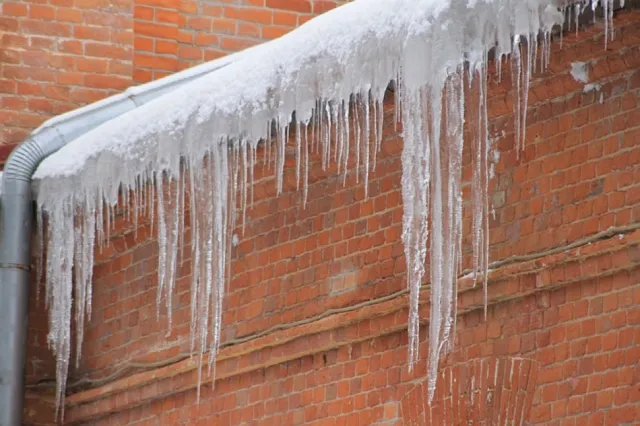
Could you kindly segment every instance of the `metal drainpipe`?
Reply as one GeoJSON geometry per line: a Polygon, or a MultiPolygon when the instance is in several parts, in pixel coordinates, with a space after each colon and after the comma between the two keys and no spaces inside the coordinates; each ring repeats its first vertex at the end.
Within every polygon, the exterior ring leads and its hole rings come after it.
{"type": "Polygon", "coordinates": [[[73,140],[101,124],[112,119],[202,76],[225,66],[244,55],[244,51],[181,72],[157,81],[129,89],[123,93],[52,119],[46,122],[12,152],[6,164],[2,178],[2,190],[0,196],[0,426],[16,426],[22,424],[24,389],[24,374],[28,309],[28,290],[30,271],[33,208],[32,197],[32,176],[40,162],[73,140]]]}

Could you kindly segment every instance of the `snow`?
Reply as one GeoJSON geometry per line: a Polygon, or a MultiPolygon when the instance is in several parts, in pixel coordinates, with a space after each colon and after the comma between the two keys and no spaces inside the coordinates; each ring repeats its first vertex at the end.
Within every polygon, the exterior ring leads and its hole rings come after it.
{"type": "Polygon", "coordinates": [[[133,106],[148,102],[147,97],[151,96],[155,97],[160,93],[165,93],[174,89],[179,85],[202,76],[203,75],[217,70],[229,64],[243,56],[252,54],[255,50],[259,49],[263,45],[258,45],[184,70],[180,72],[137,86],[132,86],[123,92],[98,101],[81,108],[76,109],[54,117],[46,121],[32,133],[37,134],[45,128],[50,127],[57,126],[76,118],[83,116],[87,117],[110,106],[113,106],[127,99],[130,100],[133,106]]]}
{"type": "Polygon", "coordinates": [[[600,84],[594,83],[589,83],[591,84],[586,84],[583,89],[583,93],[588,93],[592,91],[600,91],[601,87],[600,84]]]}
{"type": "Polygon", "coordinates": [[[586,63],[582,62],[571,62],[571,68],[570,72],[572,76],[576,81],[584,83],[589,83],[589,75],[586,63]]]}
{"type": "MultiPolygon", "coordinates": [[[[43,161],[35,174],[39,219],[48,216],[46,273],[50,329],[49,341],[57,357],[58,404],[63,400],[70,356],[72,292],[76,294],[75,314],[78,325],[88,320],[91,312],[91,276],[94,246],[107,244],[120,189],[127,205],[133,204],[133,221],[143,214],[158,219],[159,262],[158,273],[158,308],[163,299],[170,314],[178,258],[187,244],[192,260],[191,305],[191,349],[202,361],[207,350],[212,368],[220,343],[221,320],[231,247],[238,242],[233,233],[251,202],[257,144],[267,139],[265,162],[274,163],[278,193],[282,190],[286,142],[293,131],[296,145],[296,178],[306,203],[310,149],[321,152],[324,166],[333,161],[346,179],[350,156],[356,155],[355,171],[366,187],[382,138],[382,101],[390,80],[396,82],[398,119],[403,121],[404,148],[402,154],[403,240],[410,297],[409,339],[411,367],[417,358],[419,336],[418,297],[429,252],[432,307],[429,322],[429,398],[434,395],[439,359],[453,349],[461,243],[461,157],[464,143],[471,143],[473,154],[473,219],[474,279],[483,280],[486,299],[486,280],[489,264],[488,201],[489,150],[487,104],[487,51],[495,46],[497,58],[511,57],[517,96],[515,112],[517,146],[524,147],[529,80],[536,64],[538,34],[542,32],[541,66],[549,63],[550,28],[562,22],[565,13],[549,0],[356,0],[310,21],[297,30],[237,58],[234,62],[92,130],[43,161]],[[464,110],[467,103],[475,106],[478,126],[472,141],[463,141],[464,110]],[[184,207],[189,204],[192,241],[184,243],[184,207]],[[475,85],[477,94],[465,100],[465,85],[475,85]]],[[[81,347],[83,326],[76,335],[81,347]]]]}

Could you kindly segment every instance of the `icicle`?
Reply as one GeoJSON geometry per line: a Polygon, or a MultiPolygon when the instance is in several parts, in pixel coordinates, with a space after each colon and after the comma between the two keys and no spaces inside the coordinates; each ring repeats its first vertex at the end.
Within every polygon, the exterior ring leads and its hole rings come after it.
{"type": "Polygon", "coordinates": [[[309,153],[308,130],[308,124],[305,124],[304,139],[303,143],[304,159],[304,163],[303,186],[303,208],[306,208],[306,205],[308,193],[308,188],[309,166],[309,153]]]}
{"type": "Polygon", "coordinates": [[[141,201],[140,196],[140,185],[139,176],[137,176],[135,180],[134,187],[133,202],[134,216],[133,214],[134,222],[134,237],[137,241],[138,233],[138,225],[140,210],[140,205],[141,201]]]}
{"type": "Polygon", "coordinates": [[[546,51],[545,72],[548,68],[550,63],[551,53],[551,32],[549,31],[544,33],[543,33],[546,40],[546,51]]]}
{"type": "Polygon", "coordinates": [[[331,156],[331,146],[332,120],[332,115],[330,103],[327,101],[325,104],[325,111],[326,121],[327,125],[323,126],[324,130],[324,157],[325,168],[330,164],[331,156]]]}
{"type": "MultiPolygon", "coordinates": [[[[254,201],[254,180],[255,178],[254,173],[254,169],[256,164],[257,150],[257,143],[251,145],[250,150],[251,155],[250,156],[250,163],[249,167],[250,179],[250,206],[253,207],[254,201]]],[[[235,213],[234,215],[231,217],[235,217],[235,213]]]]}
{"type": "Polygon", "coordinates": [[[72,300],[72,268],[76,233],[74,229],[74,207],[71,200],[61,200],[59,205],[49,214],[49,221],[47,249],[47,297],[49,312],[49,327],[48,342],[56,358],[56,417],[60,414],[62,419],[64,416],[64,406],[63,402],[65,393],[71,349],[71,322],[72,300]]]}
{"type": "Polygon", "coordinates": [[[526,140],[526,133],[528,110],[528,104],[530,83],[532,72],[532,61],[533,55],[532,53],[537,47],[536,41],[537,39],[535,34],[530,34],[527,43],[527,61],[525,67],[525,73],[523,77],[522,107],[521,108],[522,115],[521,120],[521,125],[522,133],[520,137],[521,143],[521,150],[523,153],[526,140]]]}
{"type": "MultiPolygon", "coordinates": [[[[190,352],[192,356],[196,345],[196,333],[197,325],[200,323],[198,302],[199,298],[200,268],[200,259],[201,255],[200,250],[200,220],[198,207],[201,201],[199,197],[202,186],[202,172],[198,164],[190,158],[188,162],[189,184],[189,191],[191,235],[191,257],[193,268],[192,268],[190,300],[190,352]]],[[[197,384],[199,389],[200,382],[197,384]]]]}
{"type": "Polygon", "coordinates": [[[446,245],[443,234],[445,225],[445,219],[443,186],[445,185],[442,169],[440,131],[441,127],[442,89],[434,89],[430,99],[430,105],[431,135],[430,139],[432,156],[431,175],[432,188],[431,197],[431,230],[429,234],[431,242],[430,261],[431,287],[430,336],[428,367],[428,388],[429,400],[432,400],[435,390],[439,360],[445,346],[444,333],[446,319],[445,315],[448,303],[448,284],[444,275],[446,245]]]}
{"type": "Polygon", "coordinates": [[[397,126],[400,121],[401,113],[401,105],[402,107],[401,98],[399,95],[402,91],[402,82],[400,72],[398,72],[395,77],[394,83],[395,83],[394,109],[394,132],[398,130],[397,126]]]}
{"type": "Polygon", "coordinates": [[[335,104],[331,103],[331,119],[333,123],[334,132],[333,133],[333,141],[336,146],[333,151],[333,162],[336,163],[338,158],[338,153],[339,149],[338,146],[338,142],[340,135],[340,124],[339,119],[340,115],[339,110],[340,104],[335,104]]]}
{"type": "Polygon", "coordinates": [[[179,221],[178,233],[179,237],[180,259],[181,264],[184,260],[184,248],[185,226],[185,195],[186,197],[185,189],[186,185],[185,181],[186,177],[186,169],[187,165],[186,161],[181,161],[179,168],[178,190],[179,196],[179,201],[177,209],[177,214],[179,221]]]}
{"type": "MultiPolygon", "coordinates": [[[[232,176],[231,178],[232,182],[231,191],[234,198],[238,196],[239,182],[240,179],[239,176],[240,167],[239,160],[240,162],[239,149],[238,145],[231,148],[231,172],[232,176]]],[[[244,231],[244,217],[242,218],[243,226],[243,233],[244,231]]]]}
{"type": "Polygon", "coordinates": [[[162,296],[166,283],[167,259],[167,232],[164,199],[164,176],[163,172],[159,172],[159,177],[156,173],[156,180],[159,180],[156,185],[157,194],[158,224],[158,243],[159,247],[158,268],[158,286],[156,298],[156,316],[159,321],[160,315],[160,304],[162,296]]]}
{"type": "Polygon", "coordinates": [[[364,108],[364,129],[363,150],[364,186],[364,191],[365,199],[368,199],[368,184],[369,180],[370,156],[370,124],[371,120],[370,113],[370,91],[366,91],[363,96],[364,108]]]}
{"type": "Polygon", "coordinates": [[[151,232],[153,235],[156,225],[156,213],[158,200],[156,200],[156,196],[158,181],[158,173],[154,172],[149,179],[150,184],[149,187],[149,197],[148,199],[150,212],[149,213],[151,228],[151,232]]]}
{"type": "MultiPolygon", "coordinates": [[[[248,192],[248,174],[247,143],[240,143],[241,158],[240,163],[242,170],[241,208],[242,212],[241,214],[242,220],[242,232],[244,236],[246,225],[246,215],[248,192]]],[[[284,158],[285,153],[284,148],[284,144],[286,144],[287,137],[284,134],[283,138],[281,152],[281,162],[279,170],[282,170],[280,177],[280,191],[282,191],[282,177],[285,159],[284,158]]]]}
{"type": "Polygon", "coordinates": [[[269,156],[269,146],[271,142],[271,136],[272,138],[271,131],[272,124],[270,120],[267,124],[266,137],[264,141],[263,160],[263,170],[267,164],[269,156]]]}
{"type": "Polygon", "coordinates": [[[607,51],[609,38],[612,36],[613,28],[613,7],[612,0],[602,0],[602,4],[604,15],[605,30],[605,34],[604,41],[605,39],[604,49],[607,51]],[[609,32],[611,28],[611,33],[609,32]]]}
{"type": "Polygon", "coordinates": [[[481,79],[483,103],[482,114],[483,132],[481,142],[482,142],[481,161],[481,172],[482,198],[481,202],[482,208],[482,220],[484,229],[482,234],[483,245],[482,249],[483,257],[482,269],[481,270],[483,280],[484,302],[484,319],[487,320],[488,288],[489,248],[489,230],[488,199],[489,179],[488,162],[489,148],[488,143],[489,131],[488,108],[487,95],[488,97],[487,81],[486,77],[481,79]]]}
{"type": "Polygon", "coordinates": [[[428,190],[430,183],[430,158],[431,154],[427,124],[423,119],[426,114],[426,89],[419,91],[404,92],[395,96],[402,96],[403,100],[402,116],[404,145],[402,155],[402,172],[401,183],[404,208],[402,238],[407,266],[407,283],[410,293],[409,320],[408,328],[409,332],[409,367],[411,370],[418,356],[419,332],[419,318],[418,313],[420,285],[425,272],[424,263],[426,258],[428,190]]]}
{"type": "MultiPolygon", "coordinates": [[[[472,181],[473,191],[472,199],[473,209],[472,232],[473,260],[474,282],[478,279],[478,272],[483,282],[485,318],[487,311],[487,286],[488,260],[488,134],[487,90],[486,71],[485,65],[480,65],[478,69],[478,128],[473,147],[472,181]]],[[[513,118],[518,119],[519,115],[513,118]]]]}
{"type": "Polygon", "coordinates": [[[522,105],[521,101],[522,91],[521,87],[522,79],[522,68],[520,46],[520,36],[516,35],[513,40],[512,57],[512,80],[515,86],[514,93],[515,100],[514,101],[514,123],[515,131],[516,151],[518,159],[522,149],[523,141],[521,140],[522,134],[522,111],[521,113],[522,105]]]}
{"type": "MultiPolygon", "coordinates": [[[[563,17],[563,19],[560,30],[560,49],[564,48],[563,47],[563,36],[565,28],[565,21],[567,21],[567,8],[563,7],[559,10],[561,10],[563,17]]],[[[533,36],[530,36],[528,43],[528,49],[530,49],[529,45],[533,36]]]]}
{"type": "MultiPolygon", "coordinates": [[[[168,255],[169,261],[168,279],[166,281],[166,291],[165,295],[168,324],[167,331],[167,337],[171,334],[172,329],[173,309],[173,298],[176,279],[179,235],[180,218],[181,214],[180,207],[180,196],[179,179],[176,183],[175,197],[169,190],[169,208],[167,211],[169,220],[167,225],[171,226],[171,232],[168,236],[168,241],[165,247],[169,251],[168,255]]],[[[171,181],[168,181],[169,188],[171,188],[171,181]]]]}
{"type": "Polygon", "coordinates": [[[360,174],[361,140],[362,133],[361,130],[361,116],[360,111],[362,99],[359,97],[357,97],[354,103],[354,109],[355,109],[353,118],[356,134],[356,146],[355,150],[356,154],[356,162],[355,169],[356,183],[359,183],[360,174]]]}
{"type": "Polygon", "coordinates": [[[276,187],[277,195],[282,194],[283,182],[284,161],[283,154],[284,156],[285,138],[285,134],[284,130],[281,126],[279,119],[278,119],[277,123],[276,148],[275,157],[276,171],[275,169],[276,177],[276,187]]]}
{"type": "Polygon", "coordinates": [[[301,135],[300,124],[297,119],[295,122],[296,130],[295,128],[296,138],[296,189],[299,190],[300,186],[300,179],[301,155],[301,143],[302,138],[301,135]]]}
{"type": "Polygon", "coordinates": [[[318,101],[316,101],[314,111],[314,113],[311,119],[311,152],[314,153],[316,152],[316,125],[318,118],[319,113],[318,110],[318,101]]]}
{"type": "Polygon", "coordinates": [[[111,240],[112,221],[113,211],[113,206],[107,202],[106,207],[106,212],[105,210],[106,218],[106,230],[105,241],[108,242],[111,240]]]}
{"type": "Polygon", "coordinates": [[[38,209],[36,212],[36,248],[38,252],[36,259],[36,302],[40,303],[40,296],[42,281],[44,274],[45,243],[44,230],[44,211],[38,209]]]}
{"type": "Polygon", "coordinates": [[[373,105],[373,122],[374,120],[373,126],[374,136],[373,134],[374,141],[373,154],[373,158],[372,171],[375,172],[377,164],[377,154],[380,148],[379,145],[379,131],[378,124],[379,120],[378,113],[378,100],[374,98],[373,105]]]}
{"type": "Polygon", "coordinates": [[[84,285],[83,268],[82,260],[84,260],[82,250],[84,249],[82,241],[83,235],[83,223],[81,223],[83,211],[77,211],[78,222],[77,220],[74,227],[74,247],[75,251],[74,256],[76,263],[73,268],[75,273],[74,281],[75,283],[75,318],[77,326],[77,337],[76,366],[79,365],[82,341],[83,341],[85,307],[86,295],[86,289],[84,285]]]}
{"type": "Polygon", "coordinates": [[[342,168],[342,160],[344,153],[345,136],[344,105],[344,101],[341,102],[336,109],[337,118],[336,119],[336,133],[337,131],[336,140],[336,159],[337,171],[340,175],[342,168]]]}
{"type": "Polygon", "coordinates": [[[346,185],[346,181],[348,173],[348,164],[349,160],[351,135],[350,132],[351,124],[350,111],[352,104],[351,99],[345,100],[344,111],[344,123],[345,133],[344,154],[343,185],[346,185]]]}
{"type": "Polygon", "coordinates": [[[374,156],[374,169],[375,169],[377,153],[381,152],[383,137],[383,133],[384,111],[384,95],[380,98],[379,103],[377,110],[378,117],[377,118],[377,137],[376,141],[377,145],[376,152],[376,156],[374,156]]]}
{"type": "Polygon", "coordinates": [[[443,252],[444,256],[443,269],[443,282],[444,296],[442,314],[444,318],[443,342],[447,353],[453,350],[453,343],[452,335],[455,330],[457,307],[457,271],[458,259],[461,248],[462,222],[462,203],[461,190],[464,108],[464,72],[461,68],[447,80],[446,91],[446,133],[445,146],[442,151],[448,156],[443,163],[444,168],[443,181],[447,186],[442,188],[444,194],[446,189],[446,209],[442,217],[446,225],[443,229],[443,252]]]}

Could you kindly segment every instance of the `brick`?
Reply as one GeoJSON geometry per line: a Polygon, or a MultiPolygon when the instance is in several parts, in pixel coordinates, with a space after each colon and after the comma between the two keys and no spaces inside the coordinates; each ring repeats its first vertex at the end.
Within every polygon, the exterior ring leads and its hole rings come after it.
{"type": "Polygon", "coordinates": [[[223,7],[215,5],[207,4],[203,4],[202,7],[202,14],[207,16],[218,17],[222,16],[223,14],[223,7]]]}
{"type": "Polygon", "coordinates": [[[179,19],[179,13],[176,11],[160,9],[156,9],[155,14],[155,20],[158,22],[172,24],[177,24],[179,19]]]}
{"type": "Polygon", "coordinates": [[[202,49],[194,47],[186,46],[182,46],[179,50],[178,55],[180,58],[188,60],[201,60],[203,56],[202,49]]]}
{"type": "Polygon", "coordinates": [[[170,71],[176,69],[177,65],[177,59],[173,58],[165,57],[159,57],[141,54],[136,54],[134,59],[134,63],[139,67],[170,71]]]}
{"type": "Polygon", "coordinates": [[[108,89],[123,90],[130,86],[130,80],[126,78],[115,76],[106,76],[94,74],[88,74],[85,78],[85,84],[89,87],[100,89],[108,89]]]}
{"type": "Polygon", "coordinates": [[[297,23],[297,16],[295,13],[285,12],[274,12],[273,17],[273,24],[281,26],[295,27],[297,23]]]}
{"type": "Polygon", "coordinates": [[[81,11],[69,8],[56,8],[56,18],[54,18],[58,21],[65,22],[79,23],[83,21],[83,16],[81,11]]]}
{"type": "Polygon", "coordinates": [[[230,19],[234,19],[240,21],[254,22],[264,24],[268,24],[272,23],[273,17],[273,13],[267,10],[254,8],[238,8],[228,6],[224,8],[224,16],[230,19]]]}
{"type": "Polygon", "coordinates": [[[49,22],[37,20],[29,20],[25,19],[21,21],[21,30],[26,34],[31,34],[62,37],[70,37],[72,32],[71,25],[54,22],[49,22]]]}
{"type": "Polygon", "coordinates": [[[131,49],[127,47],[123,47],[106,44],[90,42],[86,42],[84,45],[84,51],[87,56],[92,56],[105,58],[118,59],[122,60],[131,59],[132,53],[131,49]]]}
{"type": "Polygon", "coordinates": [[[197,35],[196,33],[195,44],[198,46],[204,46],[217,45],[218,41],[218,37],[213,35],[208,34],[198,33],[197,35]]]}
{"type": "Polygon", "coordinates": [[[233,51],[237,51],[245,49],[252,46],[256,44],[256,42],[252,40],[248,39],[225,37],[220,37],[220,47],[224,50],[233,51]]]}
{"type": "Polygon", "coordinates": [[[49,20],[54,20],[56,12],[55,8],[48,6],[36,5],[34,4],[29,6],[29,17],[34,19],[49,20]]]}
{"type": "Polygon", "coordinates": [[[180,2],[179,8],[180,12],[186,13],[189,14],[196,14],[198,11],[198,3],[194,1],[189,1],[185,0],[180,2]]]}
{"type": "Polygon", "coordinates": [[[135,22],[135,33],[138,34],[153,37],[168,39],[176,39],[178,32],[178,28],[174,26],[168,25],[162,25],[153,23],[139,22],[135,22]]]}
{"type": "Polygon", "coordinates": [[[27,16],[28,10],[26,5],[22,3],[14,2],[3,2],[2,7],[2,13],[6,16],[27,16]]]}
{"type": "Polygon", "coordinates": [[[107,92],[99,90],[95,90],[78,88],[79,89],[73,89],[70,94],[70,99],[77,102],[86,103],[90,103],[99,101],[107,96],[107,92]]]}
{"type": "MultiPolygon", "coordinates": [[[[137,51],[146,51],[150,52],[154,51],[154,39],[150,38],[142,37],[136,37],[134,40],[134,49],[137,51]]],[[[168,43],[163,41],[158,41],[157,43],[163,42],[164,43],[168,43]]]]}
{"type": "Polygon", "coordinates": [[[84,26],[74,26],[74,37],[80,39],[86,39],[100,41],[108,41],[110,37],[110,32],[104,28],[84,26]]]}
{"type": "Polygon", "coordinates": [[[99,11],[90,11],[88,10],[83,12],[86,25],[92,25],[101,26],[113,29],[132,29],[133,25],[131,18],[120,14],[115,15],[111,13],[99,11]]]}
{"type": "Polygon", "coordinates": [[[290,30],[291,29],[287,28],[272,26],[267,26],[262,28],[262,37],[266,39],[272,39],[280,37],[285,34],[289,32],[290,30]]]}
{"type": "Polygon", "coordinates": [[[179,9],[181,1],[179,0],[140,0],[136,3],[152,6],[154,6],[172,9],[179,9]]]}
{"type": "Polygon", "coordinates": [[[98,58],[84,58],[76,58],[76,68],[78,71],[92,73],[98,73],[103,74],[108,72],[108,66],[109,62],[107,60],[98,58]]]}
{"type": "Polygon", "coordinates": [[[140,69],[134,69],[133,74],[133,81],[140,83],[144,83],[148,82],[152,80],[152,72],[148,70],[140,69]]]}
{"type": "Polygon", "coordinates": [[[138,20],[151,21],[153,21],[155,13],[155,8],[151,7],[136,5],[134,8],[134,18],[138,20]]]}
{"type": "Polygon", "coordinates": [[[187,27],[196,30],[202,31],[206,31],[210,32],[212,28],[212,20],[209,18],[198,17],[194,17],[188,19],[187,27]]]}
{"type": "Polygon", "coordinates": [[[266,0],[266,6],[270,8],[286,10],[301,13],[311,13],[311,5],[309,1],[303,0],[266,0]]]}

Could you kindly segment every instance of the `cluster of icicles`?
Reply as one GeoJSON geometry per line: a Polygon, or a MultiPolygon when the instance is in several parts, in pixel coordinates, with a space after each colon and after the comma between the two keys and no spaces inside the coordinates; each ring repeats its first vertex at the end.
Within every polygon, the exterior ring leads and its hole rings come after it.
{"type": "MultiPolygon", "coordinates": [[[[383,100],[390,72],[395,82],[396,120],[403,124],[402,191],[404,210],[402,237],[407,265],[407,283],[410,293],[409,322],[409,359],[411,368],[418,357],[419,329],[419,294],[429,252],[431,293],[429,328],[428,385],[430,399],[434,394],[439,358],[452,350],[456,323],[457,278],[461,269],[462,213],[462,158],[466,103],[472,106],[472,132],[473,272],[485,285],[489,265],[488,242],[488,220],[489,144],[487,106],[488,50],[495,47],[497,63],[510,56],[516,101],[514,113],[517,150],[524,145],[529,79],[538,65],[544,67],[549,61],[551,28],[563,22],[567,13],[579,14],[584,4],[557,9],[549,0],[510,18],[513,22],[495,22],[493,8],[478,16],[475,28],[468,28],[468,22],[446,21],[427,38],[404,34],[405,57],[393,63],[381,63],[383,83],[372,74],[371,83],[341,99],[320,97],[308,113],[271,117],[264,123],[268,137],[258,140],[231,135],[207,143],[207,148],[190,153],[176,152],[173,164],[157,164],[135,172],[132,179],[111,177],[110,187],[95,185],[96,190],[59,198],[49,193],[39,197],[38,231],[41,250],[46,249],[46,264],[38,266],[47,276],[46,299],[49,310],[49,341],[57,359],[57,403],[63,405],[71,352],[71,318],[75,308],[77,362],[80,358],[84,325],[91,314],[93,251],[108,244],[119,200],[135,223],[144,214],[157,224],[159,251],[157,309],[164,298],[170,329],[172,302],[178,266],[183,256],[191,256],[191,350],[199,359],[199,381],[207,352],[209,373],[213,377],[220,342],[224,292],[229,273],[233,229],[244,221],[245,210],[252,204],[253,169],[261,163],[274,166],[278,193],[282,192],[286,144],[295,144],[296,180],[306,202],[310,155],[320,153],[323,167],[336,162],[340,173],[360,175],[366,192],[370,171],[376,168],[376,156],[382,144],[383,100]],[[452,62],[445,54],[453,45],[462,54],[452,62]],[[185,211],[189,213],[190,241],[185,242],[185,211]],[[264,159],[257,156],[258,143],[264,144],[264,159]],[[538,33],[543,43],[538,50],[538,33]]],[[[604,1],[607,19],[610,23],[612,2],[604,1]]],[[[187,130],[183,138],[203,137],[187,130]]],[[[476,12],[464,12],[466,21],[476,12]]],[[[355,62],[349,65],[357,69],[361,64],[355,62]]]]}

